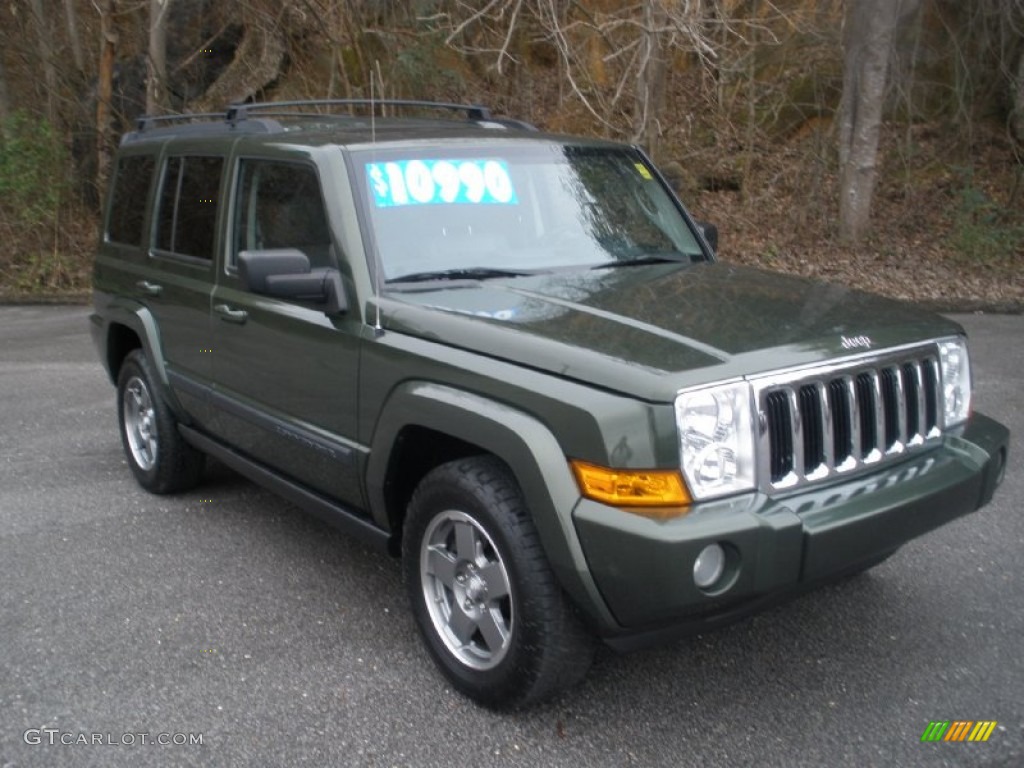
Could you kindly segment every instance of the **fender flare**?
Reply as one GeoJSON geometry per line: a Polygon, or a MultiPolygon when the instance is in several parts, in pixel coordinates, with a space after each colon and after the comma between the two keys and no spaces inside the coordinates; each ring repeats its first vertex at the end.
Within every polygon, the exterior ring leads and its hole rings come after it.
{"type": "Polygon", "coordinates": [[[140,303],[114,300],[105,309],[105,327],[103,335],[104,350],[103,355],[104,363],[112,383],[117,384],[117,377],[108,359],[111,327],[115,325],[121,325],[131,330],[139,339],[143,350],[158,375],[162,396],[181,423],[190,423],[187,415],[175,396],[170,385],[160,339],[158,323],[150,310],[140,303]]]}
{"type": "Polygon", "coordinates": [[[428,428],[477,446],[505,462],[517,480],[553,571],[564,589],[592,622],[605,627],[618,626],[590,574],[571,516],[580,499],[579,490],[560,445],[544,424],[525,412],[475,394],[431,382],[413,381],[398,385],[385,403],[372,440],[366,475],[366,493],[373,518],[383,529],[391,528],[383,492],[391,458],[391,451],[401,430],[410,426],[428,428]]]}

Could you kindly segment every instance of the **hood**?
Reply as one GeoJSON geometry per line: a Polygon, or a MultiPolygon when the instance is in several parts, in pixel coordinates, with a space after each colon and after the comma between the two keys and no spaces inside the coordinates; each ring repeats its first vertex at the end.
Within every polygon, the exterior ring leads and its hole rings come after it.
{"type": "Polygon", "coordinates": [[[380,302],[386,330],[413,335],[653,401],[669,401],[681,387],[829,360],[962,332],[955,323],[915,307],[836,285],[717,262],[631,266],[479,281],[452,281],[408,286],[388,292],[380,302]]]}

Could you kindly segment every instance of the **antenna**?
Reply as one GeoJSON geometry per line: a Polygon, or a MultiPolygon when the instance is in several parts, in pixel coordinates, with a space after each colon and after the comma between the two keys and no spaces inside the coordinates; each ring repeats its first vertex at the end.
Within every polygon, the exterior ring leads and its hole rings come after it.
{"type": "Polygon", "coordinates": [[[374,273],[373,277],[374,283],[374,302],[375,310],[374,335],[378,338],[384,334],[384,330],[382,326],[380,301],[381,293],[381,280],[382,264],[378,250],[377,257],[374,261],[374,273]]]}
{"type": "Polygon", "coordinates": [[[373,72],[371,72],[370,83],[370,89],[371,133],[371,143],[375,145],[375,115],[376,111],[375,100],[375,81],[373,72]]]}
{"type": "MultiPolygon", "coordinates": [[[[374,334],[378,339],[384,332],[381,321],[381,309],[380,305],[382,264],[378,248],[374,265],[373,284],[375,313],[374,328],[374,334]]],[[[370,84],[370,91],[371,97],[370,101],[371,121],[371,142],[373,146],[375,156],[375,115],[376,111],[375,98],[375,80],[371,71],[370,84]]],[[[379,60],[376,64],[379,71],[379,60]]]]}

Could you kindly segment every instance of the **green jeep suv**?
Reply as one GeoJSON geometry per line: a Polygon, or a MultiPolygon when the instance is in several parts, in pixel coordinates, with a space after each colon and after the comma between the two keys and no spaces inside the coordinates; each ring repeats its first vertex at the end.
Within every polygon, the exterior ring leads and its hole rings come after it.
{"type": "Polygon", "coordinates": [[[458,690],[491,707],[524,706],[569,685],[586,673],[597,640],[622,649],[723,624],[807,588],[875,565],[909,540],[988,503],[1005,470],[1009,431],[971,408],[971,371],[964,332],[948,319],[849,289],[722,263],[713,254],[714,228],[695,223],[641,149],[612,142],[544,134],[519,121],[493,118],[483,107],[415,102],[292,102],[233,106],[224,114],[141,119],[120,145],[94,271],[93,337],[116,390],[121,439],[137,482],[154,493],[180,492],[200,482],[206,454],[399,557],[412,612],[436,664],[458,690]],[[384,109],[410,108],[409,118],[375,116],[384,109]]]}

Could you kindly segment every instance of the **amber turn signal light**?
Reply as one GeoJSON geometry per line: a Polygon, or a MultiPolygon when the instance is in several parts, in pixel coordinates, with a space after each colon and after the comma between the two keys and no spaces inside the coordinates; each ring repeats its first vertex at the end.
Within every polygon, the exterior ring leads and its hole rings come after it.
{"type": "Polygon", "coordinates": [[[630,470],[606,468],[580,461],[569,461],[583,496],[596,501],[650,517],[661,518],[675,517],[687,513],[685,507],[690,504],[691,500],[679,470],[630,470]]]}

